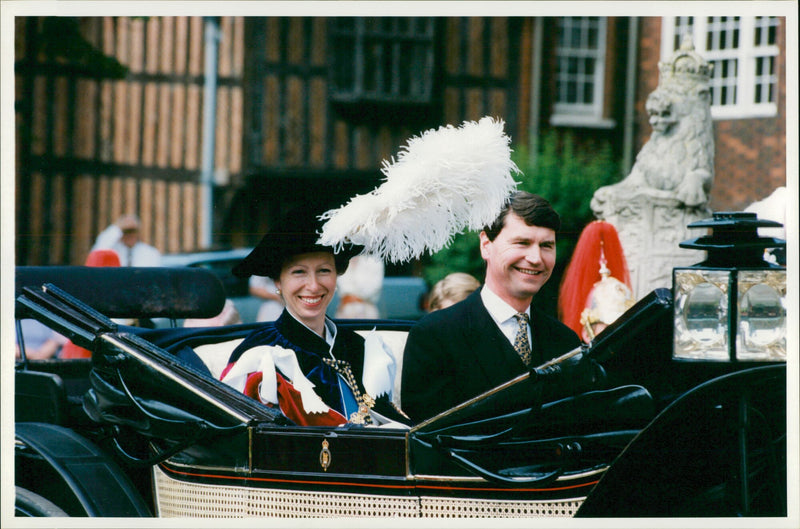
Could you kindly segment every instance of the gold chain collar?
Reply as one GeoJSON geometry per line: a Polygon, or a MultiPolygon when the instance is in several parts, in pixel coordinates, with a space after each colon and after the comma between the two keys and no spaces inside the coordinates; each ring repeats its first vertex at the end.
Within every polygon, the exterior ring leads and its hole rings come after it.
{"type": "Polygon", "coordinates": [[[375,399],[368,394],[362,392],[357,383],[349,362],[341,360],[326,358],[322,358],[323,362],[332,367],[336,372],[342,376],[348,387],[352,390],[359,407],[358,411],[354,412],[350,415],[349,422],[356,424],[372,424],[372,419],[369,414],[369,409],[375,406],[375,399]]]}

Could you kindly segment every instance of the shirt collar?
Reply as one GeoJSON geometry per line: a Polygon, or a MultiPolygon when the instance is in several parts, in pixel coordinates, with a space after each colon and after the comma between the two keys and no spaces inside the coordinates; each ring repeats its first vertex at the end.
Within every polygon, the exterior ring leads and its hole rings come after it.
{"type": "Polygon", "coordinates": [[[325,320],[326,332],[325,340],[332,349],[335,341],[337,332],[337,328],[335,324],[326,316],[325,320]]]}
{"type": "MultiPolygon", "coordinates": [[[[493,319],[500,324],[512,318],[517,314],[516,310],[503,300],[487,286],[485,284],[481,289],[480,294],[485,307],[493,319]]],[[[530,314],[530,305],[523,311],[530,314]]]]}

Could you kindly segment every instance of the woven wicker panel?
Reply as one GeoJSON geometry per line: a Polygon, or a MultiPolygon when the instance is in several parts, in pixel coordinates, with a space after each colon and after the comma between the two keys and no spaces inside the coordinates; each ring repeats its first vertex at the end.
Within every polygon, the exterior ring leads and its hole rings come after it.
{"type": "Polygon", "coordinates": [[[417,517],[419,513],[419,500],[415,497],[325,493],[226,486],[202,484],[173,480],[157,467],[154,470],[158,513],[159,517],[279,517],[283,518],[310,517],[330,518],[341,517],[417,517]]]}
{"type": "Polygon", "coordinates": [[[421,517],[426,518],[490,518],[572,517],[582,502],[583,498],[557,501],[515,501],[429,497],[402,497],[392,496],[326,493],[199,484],[172,479],[156,466],[154,471],[158,517],[183,517],[206,518],[229,517],[332,518],[386,517],[393,518],[421,517]]]}
{"type": "Polygon", "coordinates": [[[493,500],[446,498],[437,497],[420,497],[421,517],[428,518],[480,518],[484,517],[507,518],[558,517],[572,517],[581,505],[583,498],[554,501],[516,501],[493,500]]]}

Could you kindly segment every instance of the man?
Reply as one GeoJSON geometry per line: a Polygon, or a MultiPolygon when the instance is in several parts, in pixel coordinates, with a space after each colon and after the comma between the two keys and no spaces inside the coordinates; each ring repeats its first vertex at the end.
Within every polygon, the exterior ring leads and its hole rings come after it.
{"type": "Polygon", "coordinates": [[[404,411],[415,423],[451,408],[512,379],[545,362],[580,346],[580,339],[571,329],[531,305],[532,298],[550,278],[556,259],[556,232],[560,227],[560,217],[543,197],[525,192],[515,192],[494,223],[480,232],[480,252],[486,263],[486,283],[464,300],[448,308],[431,313],[419,321],[409,333],[403,358],[401,404],[404,411]],[[530,323],[526,322],[521,314],[527,315],[530,323]]]}
{"type": "Polygon", "coordinates": [[[156,248],[141,241],[140,236],[140,221],[136,215],[124,215],[98,235],[92,250],[105,249],[112,249],[118,254],[121,266],[135,266],[139,267],[160,266],[161,260],[161,254],[156,248]]]}

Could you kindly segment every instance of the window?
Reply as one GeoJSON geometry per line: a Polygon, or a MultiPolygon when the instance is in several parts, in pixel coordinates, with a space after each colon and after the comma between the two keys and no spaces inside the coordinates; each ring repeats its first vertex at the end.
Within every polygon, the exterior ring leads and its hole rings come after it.
{"type": "Polygon", "coordinates": [[[331,19],[330,45],[332,51],[330,73],[332,98],[336,101],[358,103],[364,102],[381,103],[426,104],[431,101],[434,61],[433,47],[434,23],[432,18],[396,17],[378,17],[362,18],[336,17],[331,19]]]}
{"type": "Polygon", "coordinates": [[[779,51],[777,44],[779,17],[669,17],[664,19],[663,30],[662,60],[668,60],[686,34],[691,34],[697,52],[714,65],[711,82],[712,116],[718,119],[753,117],[768,117],[777,115],[777,85],[776,61],[779,51]]]}
{"type": "Polygon", "coordinates": [[[607,20],[603,17],[558,17],[558,36],[556,54],[556,91],[554,113],[550,121],[554,125],[591,126],[613,126],[613,120],[603,120],[604,84],[607,20]]]}

